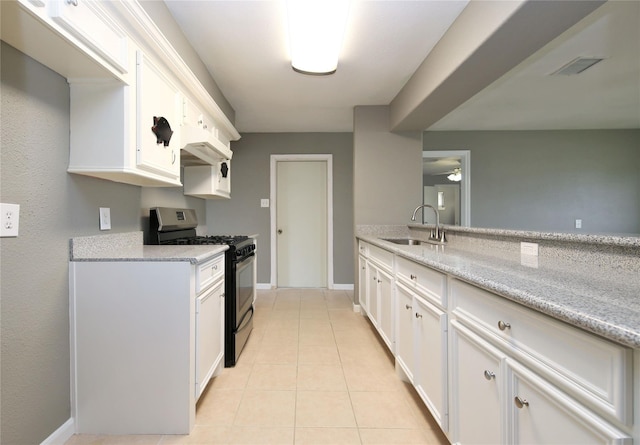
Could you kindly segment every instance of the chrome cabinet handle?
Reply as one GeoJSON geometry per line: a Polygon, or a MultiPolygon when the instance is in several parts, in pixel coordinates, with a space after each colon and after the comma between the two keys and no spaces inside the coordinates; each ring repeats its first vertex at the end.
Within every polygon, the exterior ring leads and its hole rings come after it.
{"type": "Polygon", "coordinates": [[[277,232],[278,234],[282,234],[283,232],[283,230],[282,229],[278,229],[277,232]]]}
{"type": "Polygon", "coordinates": [[[416,318],[421,318],[423,317],[422,314],[420,314],[416,312],[415,315],[416,318]]]}
{"type": "Polygon", "coordinates": [[[529,407],[529,402],[525,399],[523,399],[518,396],[517,395],[514,399],[514,402],[516,406],[520,409],[521,409],[525,406],[529,407]]]}
{"type": "Polygon", "coordinates": [[[411,280],[416,280],[417,278],[417,276],[412,274],[410,276],[411,280]]]}
{"type": "Polygon", "coordinates": [[[378,283],[382,283],[382,281],[381,280],[377,280],[378,283]]]}
{"type": "Polygon", "coordinates": [[[66,0],[66,3],[73,6],[78,6],[78,0],[66,0]]]}
{"type": "Polygon", "coordinates": [[[405,304],[405,308],[408,310],[412,309],[412,306],[411,306],[407,304],[405,304]]]}
{"type": "Polygon", "coordinates": [[[489,380],[495,379],[495,373],[491,371],[485,369],[484,374],[485,379],[491,381],[489,380]]]}
{"type": "Polygon", "coordinates": [[[511,325],[508,323],[501,320],[498,323],[498,328],[502,331],[506,330],[511,328],[511,325]]]}
{"type": "Polygon", "coordinates": [[[217,270],[217,265],[214,265],[213,268],[213,270],[217,270]]]}
{"type": "Polygon", "coordinates": [[[174,150],[172,153],[172,165],[175,164],[176,158],[176,154],[174,150]]]}

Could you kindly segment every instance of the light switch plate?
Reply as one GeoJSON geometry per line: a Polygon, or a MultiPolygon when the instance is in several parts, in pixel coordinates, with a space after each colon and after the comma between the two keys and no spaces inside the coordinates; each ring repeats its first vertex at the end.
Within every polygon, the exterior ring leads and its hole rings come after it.
{"type": "Polygon", "coordinates": [[[538,256],[538,243],[521,242],[521,254],[526,255],[538,256]]]}
{"type": "Polygon", "coordinates": [[[575,222],[575,228],[577,229],[581,229],[582,227],[582,219],[576,219],[575,222]]]}
{"type": "Polygon", "coordinates": [[[269,199],[261,199],[261,207],[264,208],[268,208],[269,206],[269,199]]]}
{"type": "Polygon", "coordinates": [[[0,237],[17,237],[19,233],[19,215],[20,205],[16,204],[0,203],[0,210],[1,223],[0,228],[0,237]]]}
{"type": "Polygon", "coordinates": [[[109,230],[111,229],[110,208],[100,208],[99,211],[99,218],[100,230],[109,230]]]}

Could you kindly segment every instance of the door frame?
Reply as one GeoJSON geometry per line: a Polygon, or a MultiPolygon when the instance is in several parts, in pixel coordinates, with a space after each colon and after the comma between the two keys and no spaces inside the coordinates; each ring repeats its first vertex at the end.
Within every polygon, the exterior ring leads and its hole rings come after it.
{"type": "Polygon", "coordinates": [[[460,197],[461,203],[460,207],[461,211],[460,218],[460,227],[471,227],[470,214],[470,187],[471,189],[470,166],[471,162],[470,157],[470,150],[444,150],[442,151],[423,151],[422,158],[435,158],[460,157],[461,161],[461,168],[463,172],[460,188],[460,197]]]}
{"type": "Polygon", "coordinates": [[[270,279],[272,288],[277,288],[277,266],[278,268],[277,257],[277,162],[288,162],[321,161],[325,162],[327,183],[326,185],[327,203],[327,289],[334,289],[333,258],[333,193],[332,154],[296,154],[276,155],[272,154],[270,157],[270,231],[271,253],[271,272],[270,279]]]}

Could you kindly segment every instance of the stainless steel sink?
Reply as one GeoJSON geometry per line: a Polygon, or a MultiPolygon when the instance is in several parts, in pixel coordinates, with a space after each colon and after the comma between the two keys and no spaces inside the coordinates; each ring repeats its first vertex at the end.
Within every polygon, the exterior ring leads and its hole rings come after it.
{"type": "Polygon", "coordinates": [[[407,238],[394,238],[390,239],[384,239],[382,240],[397,244],[404,245],[415,245],[428,244],[437,245],[444,244],[443,242],[436,240],[427,240],[429,241],[407,238]]]}

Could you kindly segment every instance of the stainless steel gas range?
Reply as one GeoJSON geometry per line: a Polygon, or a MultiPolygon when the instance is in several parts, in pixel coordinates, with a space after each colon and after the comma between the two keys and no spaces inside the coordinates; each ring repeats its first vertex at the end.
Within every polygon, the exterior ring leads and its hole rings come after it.
{"type": "Polygon", "coordinates": [[[198,236],[195,231],[198,223],[195,209],[186,209],[157,207],[150,210],[150,229],[149,244],[175,245],[194,244],[224,244],[230,246],[225,255],[225,324],[224,328],[225,346],[225,367],[234,367],[253,327],[253,316],[254,310],[253,303],[255,296],[255,261],[256,249],[255,240],[245,235],[230,236],[226,235],[208,236],[198,236]]]}

